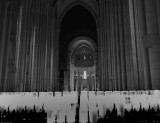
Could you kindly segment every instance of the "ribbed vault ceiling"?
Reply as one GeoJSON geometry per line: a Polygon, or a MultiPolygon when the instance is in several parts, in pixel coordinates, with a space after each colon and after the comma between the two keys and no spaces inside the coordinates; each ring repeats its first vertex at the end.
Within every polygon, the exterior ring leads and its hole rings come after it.
{"type": "MultiPolygon", "coordinates": [[[[69,10],[68,11],[64,16],[62,20],[60,29],[59,46],[59,66],[60,72],[64,73],[62,72],[66,70],[67,70],[68,56],[68,48],[71,41],[75,38],[79,36],[87,36],[91,38],[95,41],[97,40],[96,37],[97,39],[96,23],[93,16],[90,12],[89,10],[88,10],[84,7],[80,5],[76,5],[69,10]]],[[[93,44],[87,43],[83,43],[87,41],[82,40],[84,41],[78,42],[72,47],[74,49],[79,48],[79,53],[81,52],[81,48],[86,48],[86,51],[89,53],[93,52],[93,44]]]]}

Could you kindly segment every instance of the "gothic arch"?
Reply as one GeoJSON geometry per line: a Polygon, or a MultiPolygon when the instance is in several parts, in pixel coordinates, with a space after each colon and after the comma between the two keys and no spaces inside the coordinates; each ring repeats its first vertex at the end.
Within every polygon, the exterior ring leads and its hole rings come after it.
{"type": "MultiPolygon", "coordinates": [[[[81,37],[74,38],[70,43],[68,48],[68,52],[69,51],[71,58],[73,54],[74,55],[75,50],[77,50],[81,48],[82,46],[82,48],[85,47],[91,51],[89,52],[93,52],[91,54],[98,52],[96,51],[97,47],[96,49],[96,44],[91,38],[84,36],[79,36],[81,37]]],[[[94,58],[95,59],[96,59],[95,55],[94,58]]]]}
{"type": "Polygon", "coordinates": [[[70,84],[71,90],[75,90],[74,86],[78,87],[77,86],[76,82],[80,80],[78,78],[83,76],[83,72],[85,71],[88,77],[86,79],[88,80],[83,80],[80,82],[84,83],[85,81],[85,83],[89,82],[88,79],[92,79],[92,83],[90,83],[93,87],[92,86],[91,90],[96,89],[96,80],[97,76],[96,71],[96,56],[97,58],[96,53],[97,52],[96,49],[97,49],[95,41],[90,38],[91,37],[84,36],[80,36],[75,38],[70,42],[68,49],[68,68],[70,78],[69,82],[70,84]]]}
{"type": "Polygon", "coordinates": [[[96,4],[97,7],[95,8],[91,6],[91,5],[88,4],[90,3],[85,2],[81,0],[82,1],[77,1],[73,0],[72,2],[65,4],[63,3],[62,7],[61,5],[59,10],[58,13],[58,20],[57,18],[58,22],[57,20],[58,24],[58,29],[60,29],[61,23],[63,19],[63,18],[68,11],[73,7],[77,5],[80,5],[89,11],[92,15],[93,16],[96,23],[96,27],[97,27],[99,19],[98,18],[98,10],[96,8],[98,8],[98,4],[97,6],[96,4]]]}
{"type": "Polygon", "coordinates": [[[77,42],[81,40],[81,42],[85,42],[84,41],[92,47],[92,49],[95,49],[96,51],[96,45],[94,41],[90,38],[85,36],[81,36],[74,38],[71,42],[68,48],[69,51],[71,51],[71,47],[72,48],[74,44],[77,45],[78,45],[79,42],[77,42]]]}

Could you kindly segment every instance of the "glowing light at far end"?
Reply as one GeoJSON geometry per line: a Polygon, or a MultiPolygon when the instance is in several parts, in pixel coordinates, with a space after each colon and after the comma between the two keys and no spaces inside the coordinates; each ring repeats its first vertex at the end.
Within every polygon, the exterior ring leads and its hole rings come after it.
{"type": "Polygon", "coordinates": [[[87,79],[87,75],[86,71],[83,71],[84,75],[84,79],[87,79]]]}

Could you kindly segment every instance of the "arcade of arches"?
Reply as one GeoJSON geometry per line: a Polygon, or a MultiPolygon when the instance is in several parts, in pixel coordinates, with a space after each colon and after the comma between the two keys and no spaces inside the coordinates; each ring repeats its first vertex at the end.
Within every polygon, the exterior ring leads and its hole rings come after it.
{"type": "MultiPolygon", "coordinates": [[[[80,90],[96,90],[96,70],[95,72],[96,66],[96,46],[94,42],[90,39],[86,37],[79,37],[75,39],[73,39],[73,40],[69,46],[69,66],[68,70],[69,70],[68,74],[70,75],[69,80],[71,81],[66,80],[65,85],[70,85],[70,88],[73,92],[73,90],[77,90],[78,87],[82,89],[80,90]],[[70,84],[66,83],[69,82],[70,82],[70,84]]],[[[66,88],[67,90],[67,87],[66,88]]]]}
{"type": "Polygon", "coordinates": [[[0,84],[0,91],[6,92],[13,91],[75,91],[79,88],[82,90],[101,90],[105,91],[130,90],[149,90],[160,89],[160,14],[160,0],[0,0],[0,84]]]}

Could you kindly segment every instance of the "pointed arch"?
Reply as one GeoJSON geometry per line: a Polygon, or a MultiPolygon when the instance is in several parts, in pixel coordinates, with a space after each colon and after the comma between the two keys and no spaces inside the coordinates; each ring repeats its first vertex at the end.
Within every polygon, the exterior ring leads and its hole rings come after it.
{"type": "Polygon", "coordinates": [[[60,7],[59,11],[58,12],[58,22],[57,20],[58,24],[58,28],[59,30],[63,19],[63,18],[69,10],[73,8],[74,6],[79,5],[83,7],[89,11],[93,17],[95,21],[97,27],[98,23],[98,20],[99,22],[98,17],[98,11],[92,7],[90,7],[92,6],[83,1],[75,1],[73,0],[72,2],[66,5],[64,3],[65,6],[60,7]]]}
{"type": "Polygon", "coordinates": [[[68,50],[70,53],[70,57],[75,57],[77,53],[80,53],[78,52],[85,48],[89,53],[93,55],[94,59],[96,59],[96,56],[95,58],[94,54],[96,51],[96,45],[94,41],[90,38],[85,36],[80,36],[82,37],[78,37],[74,39],[70,42],[70,46],[69,44],[68,50]]]}

